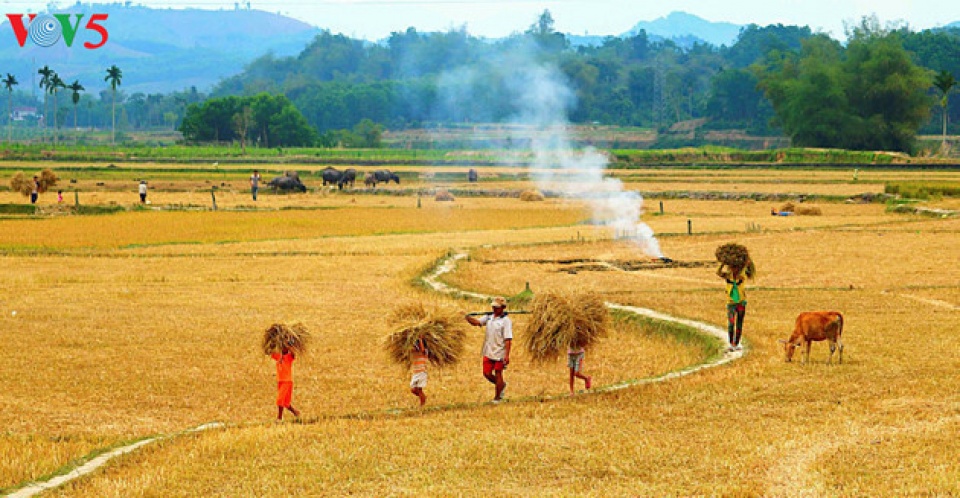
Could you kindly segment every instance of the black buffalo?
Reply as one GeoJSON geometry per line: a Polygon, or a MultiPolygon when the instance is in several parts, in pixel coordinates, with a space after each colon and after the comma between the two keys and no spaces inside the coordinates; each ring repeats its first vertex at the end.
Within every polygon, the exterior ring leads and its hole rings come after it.
{"type": "Polygon", "coordinates": [[[342,172],[341,176],[338,182],[338,188],[342,189],[344,185],[348,184],[353,189],[357,174],[357,172],[355,169],[351,168],[342,172]]]}
{"type": "Polygon", "coordinates": [[[344,173],[332,167],[327,167],[322,172],[323,186],[330,185],[339,184],[344,173]]]}
{"type": "Polygon", "coordinates": [[[279,176],[272,179],[267,185],[275,190],[282,190],[286,191],[289,190],[301,192],[306,192],[307,188],[301,182],[297,173],[293,171],[287,171],[284,176],[279,176]]]}
{"type": "Polygon", "coordinates": [[[478,174],[476,169],[469,169],[468,172],[468,181],[471,182],[477,182],[478,180],[478,174]]]}
{"type": "Polygon", "coordinates": [[[390,183],[388,182],[393,181],[400,185],[399,176],[392,172],[388,170],[377,170],[373,172],[373,179],[375,180],[374,187],[378,183],[390,183]]]}

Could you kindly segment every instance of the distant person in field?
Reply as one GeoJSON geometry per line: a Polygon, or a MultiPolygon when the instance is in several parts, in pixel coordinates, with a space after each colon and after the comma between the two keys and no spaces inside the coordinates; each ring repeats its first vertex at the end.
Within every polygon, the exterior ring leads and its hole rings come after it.
{"type": "Polygon", "coordinates": [[[285,347],[281,353],[275,353],[271,354],[271,358],[275,360],[276,364],[278,384],[278,394],[276,403],[278,408],[277,420],[282,421],[284,410],[289,410],[295,417],[300,418],[300,412],[292,406],[293,377],[292,372],[292,365],[296,358],[294,354],[285,347]]]}
{"type": "Polygon", "coordinates": [[[512,322],[506,312],[506,300],[502,297],[495,297],[491,304],[492,312],[476,318],[467,314],[466,319],[473,326],[485,326],[486,332],[482,350],[483,358],[483,375],[491,383],[495,385],[495,396],[492,402],[497,403],[501,401],[507,384],[503,377],[503,371],[509,364],[512,339],[512,322]]]}
{"type": "Polygon", "coordinates": [[[146,202],[147,194],[147,184],[145,180],[141,180],[138,188],[140,199],[141,204],[144,204],[146,202]]]}
{"type": "Polygon", "coordinates": [[[33,177],[33,185],[30,197],[32,205],[37,202],[40,188],[40,183],[38,178],[35,174],[33,177]]]}
{"type": "Polygon", "coordinates": [[[426,388],[428,378],[427,374],[428,352],[423,339],[419,339],[414,347],[414,349],[411,353],[411,370],[412,376],[410,384],[410,389],[412,394],[416,395],[419,399],[420,406],[424,406],[426,402],[427,397],[423,390],[426,388]]]}
{"type": "Polygon", "coordinates": [[[730,267],[722,263],[717,271],[717,275],[726,281],[726,292],[728,299],[727,307],[729,351],[735,351],[743,349],[740,344],[747,302],[743,285],[747,277],[745,268],[730,267]]]}
{"type": "Polygon", "coordinates": [[[62,204],[63,202],[63,197],[62,190],[58,190],[58,204],[62,204]]]}
{"type": "Polygon", "coordinates": [[[592,377],[584,375],[582,372],[583,361],[585,356],[585,349],[581,347],[582,348],[576,349],[568,348],[569,385],[570,389],[570,394],[572,397],[575,393],[575,379],[579,378],[585,382],[585,389],[589,390],[592,386],[592,377]]]}
{"type": "Polygon", "coordinates": [[[257,202],[257,196],[259,188],[259,184],[261,179],[261,175],[259,174],[258,170],[254,170],[250,178],[251,191],[253,200],[257,202]]]}

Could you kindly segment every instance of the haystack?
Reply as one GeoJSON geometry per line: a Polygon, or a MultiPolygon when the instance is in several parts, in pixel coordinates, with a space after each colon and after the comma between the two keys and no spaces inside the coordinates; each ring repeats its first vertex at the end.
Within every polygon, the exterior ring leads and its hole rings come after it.
{"type": "Polygon", "coordinates": [[[803,216],[819,216],[823,214],[820,208],[815,206],[800,206],[795,212],[796,215],[803,216]]]}
{"type": "Polygon", "coordinates": [[[783,204],[780,209],[781,212],[791,212],[791,213],[795,211],[795,206],[792,202],[788,202],[784,204],[783,204]]]}
{"type": "Polygon", "coordinates": [[[43,193],[55,187],[59,180],[58,176],[50,169],[44,169],[39,175],[39,193],[43,193]]]}
{"type": "Polygon", "coordinates": [[[535,296],[531,302],[530,315],[522,338],[524,346],[534,361],[549,361],[566,354],[567,349],[591,348],[599,339],[606,336],[610,322],[609,315],[603,300],[597,294],[577,294],[565,295],[558,293],[543,293],[535,296]]]}
{"type": "Polygon", "coordinates": [[[310,333],[302,323],[297,322],[291,325],[283,323],[276,323],[270,326],[264,333],[261,343],[261,347],[264,354],[269,355],[276,353],[281,353],[284,347],[297,356],[300,356],[306,352],[311,339],[310,333]]]}
{"type": "Polygon", "coordinates": [[[33,189],[33,183],[32,179],[25,176],[23,172],[17,172],[11,179],[10,184],[11,190],[18,192],[25,196],[29,196],[33,189]]]}
{"type": "Polygon", "coordinates": [[[540,192],[536,190],[527,190],[520,193],[520,201],[526,201],[531,202],[542,201],[545,199],[544,195],[540,192]]]}
{"type": "Polygon", "coordinates": [[[446,310],[436,306],[425,305],[421,302],[410,302],[394,308],[391,319],[394,329],[384,340],[384,346],[391,360],[406,368],[410,368],[411,354],[418,341],[422,339],[427,349],[428,357],[431,364],[440,368],[455,365],[461,359],[463,352],[463,345],[466,335],[466,323],[458,312],[446,310]]]}
{"type": "Polygon", "coordinates": [[[448,191],[444,189],[437,189],[435,196],[435,201],[444,201],[451,202],[455,201],[454,196],[448,191]]]}
{"type": "Polygon", "coordinates": [[[715,252],[716,260],[731,268],[745,269],[745,275],[749,278],[753,278],[755,271],[755,266],[746,247],[735,243],[729,243],[718,247],[715,252]]]}

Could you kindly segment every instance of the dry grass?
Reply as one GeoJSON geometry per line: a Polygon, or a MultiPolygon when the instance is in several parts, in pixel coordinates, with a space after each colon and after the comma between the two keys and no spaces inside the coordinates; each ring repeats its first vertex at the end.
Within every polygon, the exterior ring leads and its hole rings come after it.
{"type": "MultiPolygon", "coordinates": [[[[247,426],[180,438],[145,448],[58,492],[70,496],[201,496],[390,494],[473,495],[495,484],[500,493],[534,495],[613,495],[880,496],[960,494],[960,448],[954,440],[960,418],[960,355],[954,347],[960,312],[937,302],[960,306],[959,220],[918,219],[883,213],[883,206],[832,204],[824,217],[770,219],[768,203],[667,202],[667,215],[649,220],[656,230],[683,233],[688,215],[698,227],[724,233],[661,238],[665,253],[678,261],[712,261],[716,246],[735,240],[747,246],[764,271],[749,286],[745,333],[749,354],[738,362],[670,382],[553,403],[509,403],[392,419],[322,421],[316,424],[272,426],[275,372],[249,331],[274,321],[301,320],[325,340],[295,370],[297,405],[307,417],[412,407],[406,376],[383,360],[382,333],[390,303],[412,298],[409,280],[451,247],[490,245],[444,280],[473,290],[510,295],[524,289],[599,293],[606,300],[646,307],[722,325],[725,319],[723,283],[710,268],[560,272],[561,265],[528,261],[555,258],[640,259],[643,255],[624,242],[571,243],[577,232],[591,240],[606,232],[585,227],[528,228],[551,218],[579,217],[580,207],[529,202],[497,212],[494,200],[462,201],[477,216],[445,221],[461,210],[368,205],[381,199],[360,198],[348,221],[329,217],[335,211],[252,213],[149,213],[50,220],[0,221],[5,247],[44,246],[83,249],[67,255],[6,253],[0,280],[0,327],[10,352],[0,370],[1,488],[49,472],[93,447],[218,420],[247,426]],[[826,347],[814,346],[810,365],[785,364],[776,340],[787,337],[797,312],[825,308],[841,310],[846,316],[844,365],[826,367],[826,347]],[[743,234],[745,220],[775,226],[777,230],[743,234]],[[424,227],[424,233],[378,233],[397,226],[424,227]],[[39,242],[12,238],[27,227],[39,242]],[[153,246],[118,249],[133,240],[153,246]],[[431,213],[420,226],[408,219],[431,213]]],[[[584,368],[599,385],[662,373],[701,360],[702,349],[632,323],[616,322],[611,334],[588,354],[584,368]]],[[[430,378],[430,405],[489,401],[494,391],[480,375],[480,332],[465,337],[465,362],[430,378]]],[[[566,391],[566,365],[537,365],[518,347],[507,373],[510,398],[566,391]]],[[[444,299],[445,305],[465,311],[476,305],[444,299]]]]}
{"type": "Polygon", "coordinates": [[[395,329],[384,338],[384,346],[391,360],[407,369],[410,368],[413,350],[421,343],[425,347],[430,363],[437,367],[451,367],[459,363],[463,354],[463,346],[466,335],[466,326],[461,314],[450,309],[445,309],[438,305],[426,305],[420,301],[413,301],[399,305],[394,309],[391,317],[395,329]]]}
{"type": "Polygon", "coordinates": [[[525,349],[535,361],[542,362],[556,359],[569,350],[590,349],[601,339],[607,335],[610,319],[603,300],[597,294],[564,294],[556,292],[545,292],[535,294],[530,304],[530,316],[521,338],[525,349]]]}
{"type": "Polygon", "coordinates": [[[520,201],[535,202],[544,201],[545,197],[540,191],[536,190],[526,190],[520,193],[520,201]]]}
{"type": "Polygon", "coordinates": [[[298,322],[290,325],[283,323],[276,323],[267,328],[264,333],[261,342],[261,350],[265,355],[269,356],[273,354],[284,354],[288,351],[299,357],[306,353],[311,342],[312,337],[307,328],[304,324],[298,322]]]}

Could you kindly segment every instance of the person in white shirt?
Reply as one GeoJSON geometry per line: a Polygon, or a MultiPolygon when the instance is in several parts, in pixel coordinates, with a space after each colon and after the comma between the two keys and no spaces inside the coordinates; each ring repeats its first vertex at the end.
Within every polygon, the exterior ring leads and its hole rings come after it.
{"type": "Polygon", "coordinates": [[[495,297],[491,304],[492,312],[478,318],[468,315],[464,318],[473,326],[486,326],[486,332],[482,350],[483,358],[483,373],[485,378],[495,386],[495,396],[493,402],[498,403],[502,400],[503,394],[507,384],[503,376],[503,370],[509,365],[512,340],[512,323],[506,311],[506,300],[502,297],[495,297]]]}
{"type": "Polygon", "coordinates": [[[139,186],[139,191],[140,201],[142,204],[146,202],[147,192],[147,184],[145,180],[141,180],[139,186]]]}

